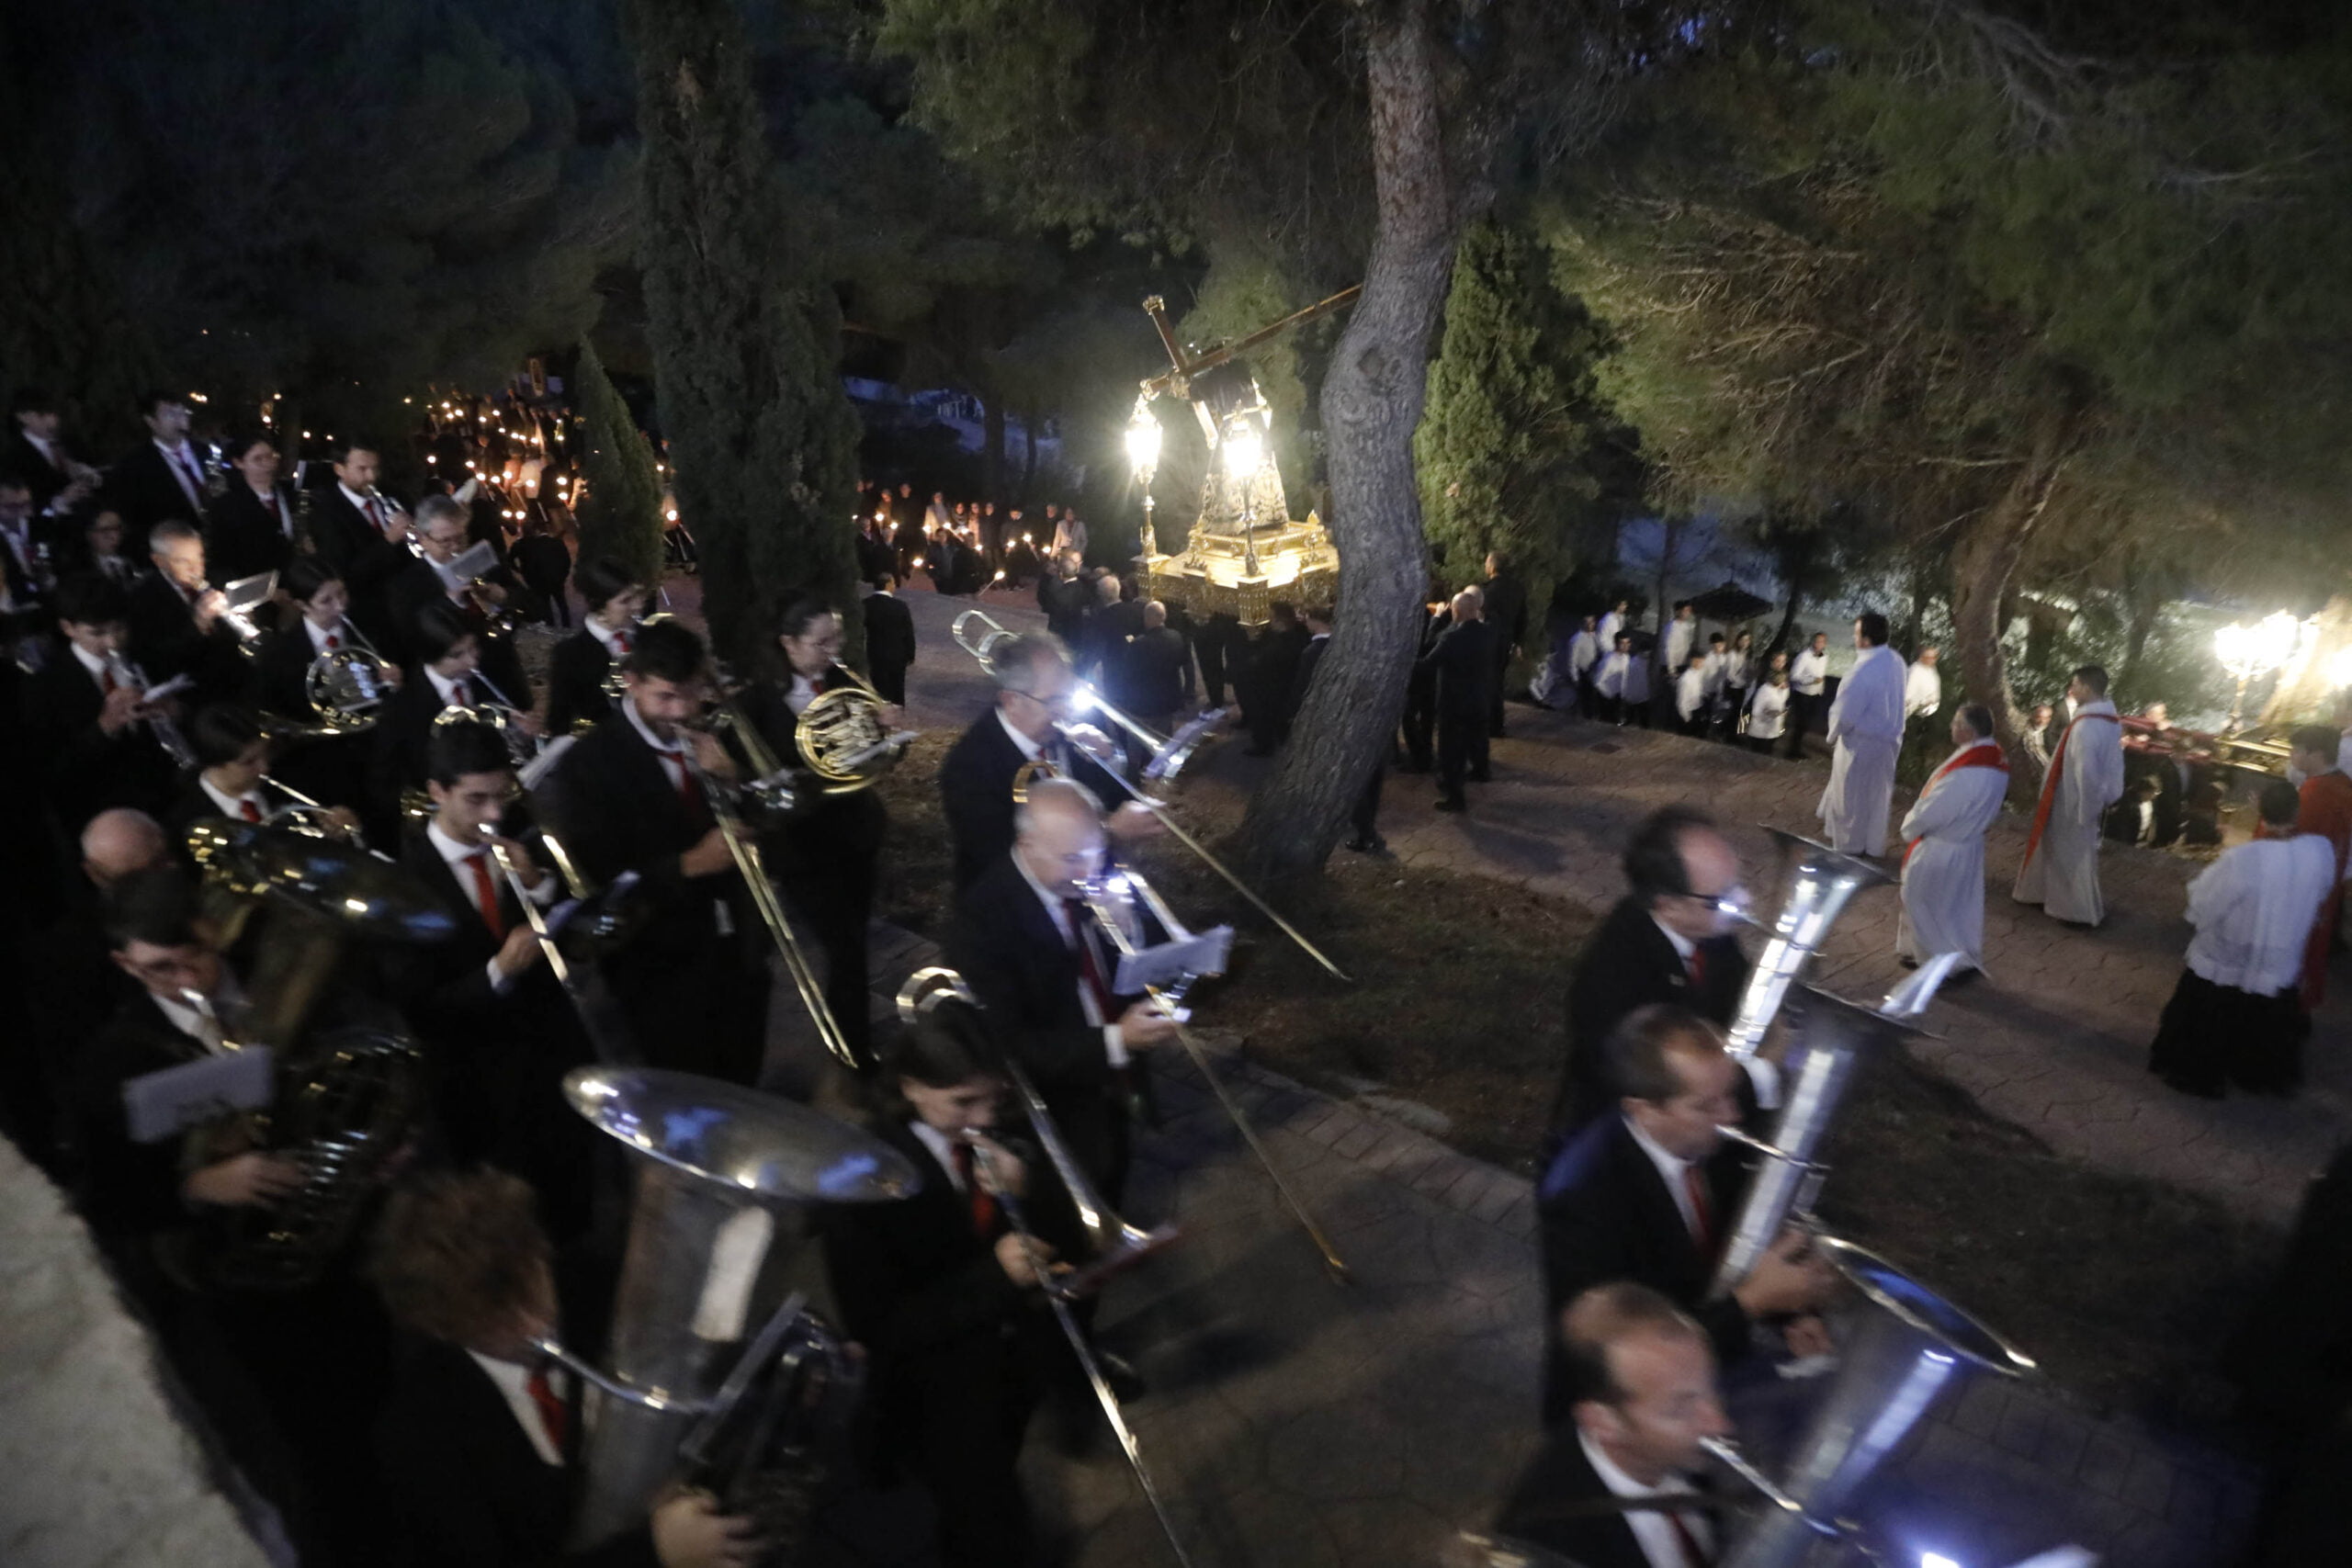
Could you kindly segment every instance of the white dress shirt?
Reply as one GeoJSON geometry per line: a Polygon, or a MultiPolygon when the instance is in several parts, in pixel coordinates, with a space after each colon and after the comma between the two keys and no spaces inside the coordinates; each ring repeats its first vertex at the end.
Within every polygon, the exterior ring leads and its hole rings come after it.
{"type": "Polygon", "coordinates": [[[429,666],[424,666],[424,673],[441,700],[444,708],[459,705],[476,705],[489,694],[476,673],[456,678],[445,676],[429,666]],[[456,694],[460,683],[464,684],[469,703],[461,705],[456,694]]]}
{"type": "Polygon", "coordinates": [[[326,646],[331,636],[336,640],[337,649],[362,646],[352,631],[346,619],[339,619],[333,627],[322,627],[306,616],[300,621],[312,646],[314,658],[332,650],[326,646]]]}
{"type": "MultiPolygon", "coordinates": [[[[486,1356],[469,1349],[466,1352],[492,1382],[544,1463],[560,1467],[564,1461],[547,1430],[545,1421],[528,1388],[531,1369],[522,1364],[486,1356]]],[[[557,1398],[568,1402],[570,1374],[560,1367],[547,1368],[547,1379],[557,1398]]]]}
{"type": "MultiPolygon", "coordinates": [[[[1091,915],[1086,917],[1084,925],[1073,927],[1061,897],[1036,881],[1015,852],[1012,860],[1016,869],[1040,901],[1068,950],[1076,952],[1084,942],[1096,958],[1098,970],[1107,989],[1113,971],[1104,964],[1102,949],[1092,939],[1091,915]]],[[[1102,1006],[1081,974],[1077,985],[1082,1010],[1089,1025],[1102,1030],[1107,1061],[1114,1069],[1126,1066],[1130,1059],[1119,1023],[1103,1016],[1102,1006]]]]}
{"type": "Polygon", "coordinates": [[[249,803],[261,817],[266,818],[270,805],[257,787],[239,795],[230,795],[215,785],[207,773],[199,772],[198,782],[203,793],[224,817],[244,818],[244,807],[249,803]]]}
{"type": "MultiPolygon", "coordinates": [[[[1628,1501],[1688,1495],[1695,1505],[1677,1513],[1699,1550],[1713,1560],[1713,1527],[1702,1508],[1695,1506],[1699,1495],[1690,1482],[1679,1475],[1670,1475],[1658,1487],[1645,1486],[1627,1474],[1580,1430],[1577,1440],[1595,1474],[1612,1496],[1628,1501]]],[[[1673,1524],[1665,1510],[1646,1509],[1626,1513],[1623,1517],[1651,1568],[1698,1568],[1684,1551],[1673,1524]]]]}
{"type": "Polygon", "coordinates": [[[918,1141],[932,1156],[950,1186],[959,1193],[968,1193],[968,1188],[955,1152],[956,1145],[954,1140],[920,1119],[909,1122],[910,1129],[918,1141]]]}
{"type": "Polygon", "coordinates": [[[1819,696],[1825,687],[1828,661],[1826,651],[1816,651],[1808,647],[1799,652],[1792,661],[1790,668],[1791,685],[1792,692],[1809,696],[1819,696]]]}
{"type": "Polygon", "coordinates": [[[235,975],[223,966],[220,983],[209,999],[216,1019],[209,1021],[200,1010],[175,998],[166,998],[151,991],[147,993],[175,1030],[199,1043],[209,1055],[226,1055],[226,1046],[222,1029],[217,1019],[242,1012],[246,999],[235,975]]]}

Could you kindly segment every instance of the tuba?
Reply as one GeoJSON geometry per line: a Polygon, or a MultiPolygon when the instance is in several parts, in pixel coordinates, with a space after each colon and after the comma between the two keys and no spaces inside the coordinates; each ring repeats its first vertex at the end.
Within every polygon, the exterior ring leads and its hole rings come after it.
{"type": "MultiPolygon", "coordinates": [[[[305,1026],[353,936],[414,943],[445,940],[455,924],[428,890],[401,869],[348,845],[304,833],[220,819],[198,822],[189,832],[190,848],[209,880],[266,909],[251,984],[252,1008],[233,1033],[219,1020],[228,1047],[268,1046],[277,1052],[278,1087],[269,1110],[243,1117],[208,1135],[198,1163],[209,1163],[245,1148],[267,1148],[302,1167],[303,1186],[276,1206],[228,1211],[214,1227],[175,1236],[165,1267],[191,1284],[238,1289],[292,1289],[315,1281],[347,1243],[379,1187],[386,1163],[406,1140],[422,1109],[425,1087],[423,1054],[413,1041],[389,1028],[365,1024],[335,1028],[311,1038],[305,1026]]],[[[190,996],[191,1004],[209,1013],[204,998],[190,996]]]]}
{"type": "Polygon", "coordinates": [[[858,1129],[775,1096],[692,1075],[650,1069],[576,1068],[564,1081],[573,1109],[638,1157],[625,1258],[616,1292],[605,1368],[598,1368],[550,1339],[537,1347],[596,1391],[582,1459],[586,1475],[574,1535],[579,1547],[595,1546],[642,1519],[652,1498],[676,1479],[711,1488],[725,1511],[749,1513],[791,1561],[808,1501],[861,1393],[860,1365],[827,1326],[776,1284],[810,1208],[817,1203],[888,1201],[912,1194],[919,1178],[902,1156],[858,1129]]]}
{"type": "Polygon", "coordinates": [[[1923,1011],[1961,956],[1950,953],[1931,958],[1886,998],[1875,1013],[1808,987],[1802,989],[1791,1048],[1782,1065],[1784,1103],[1769,1142],[1726,1129],[1726,1135],[1747,1144],[1762,1156],[1719,1261],[1710,1294],[1719,1299],[1739,1285],[1792,1216],[1808,1214],[1826,1169],[1815,1159],[1847,1093],[1867,1059],[1915,1032],[1909,1021],[1923,1011]]]}
{"type": "Polygon", "coordinates": [[[1727,1033],[1727,1050],[1741,1059],[1754,1055],[1763,1042],[1788,990],[1825,942],[1828,930],[1855,892],[1893,879],[1874,865],[1784,830],[1766,828],[1786,856],[1793,851],[1797,859],[1789,890],[1770,928],[1771,937],[1755,964],[1727,1033]]]}

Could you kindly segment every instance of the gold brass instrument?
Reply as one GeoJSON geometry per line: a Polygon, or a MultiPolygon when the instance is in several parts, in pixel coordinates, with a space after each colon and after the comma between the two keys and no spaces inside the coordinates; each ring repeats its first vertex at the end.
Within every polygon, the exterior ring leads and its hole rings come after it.
{"type": "Polygon", "coordinates": [[[262,826],[301,833],[309,836],[344,841],[357,849],[368,850],[363,834],[356,826],[346,827],[334,819],[334,808],[266,773],[262,781],[289,799],[288,804],[277,807],[265,816],[262,826]]]}
{"type": "MultiPolygon", "coordinates": [[[[1125,1418],[1091,1344],[1073,1314],[1071,1302],[1084,1292],[1075,1281],[1085,1278],[1098,1284],[1106,1271],[1102,1252],[1084,1274],[1056,1279],[1021,1203],[996,1180],[992,1157],[984,1145],[970,1137],[978,1168],[989,1174],[990,1190],[1019,1237],[1030,1267],[1179,1565],[1190,1568],[1190,1561],[1142,1456],[1139,1442],[1125,1418]]],[[[1145,1234],[1112,1214],[1096,1195],[1026,1074],[1008,1054],[998,1064],[1021,1096],[1034,1130],[1099,1249],[1106,1243],[1129,1262],[1175,1240],[1173,1226],[1145,1234]]],[[[978,1008],[977,998],[956,971],[933,965],[916,971],[902,986],[896,998],[901,1019],[910,1024],[949,998],[978,1008]]]]}
{"type": "Polygon", "coordinates": [[[797,718],[795,748],[827,795],[842,795],[864,790],[886,776],[897,764],[915,738],[914,731],[886,729],[883,712],[892,705],[854,671],[839,663],[832,667],[854,683],[819,694],[797,718]]]}
{"type": "Polygon", "coordinates": [[[603,1368],[547,1338],[536,1347],[594,1389],[581,1459],[585,1473],[573,1542],[590,1548],[642,1521],[652,1498],[677,1479],[712,1488],[725,1512],[748,1512],[794,1562],[808,1490],[860,1394],[861,1364],[780,1279],[815,1204],[898,1201],[919,1189],[918,1174],[900,1154],[862,1131],[774,1096],[687,1073],[583,1066],[565,1077],[564,1092],[576,1111],[633,1156],[634,1198],[603,1368]]]}
{"type": "MultiPolygon", "coordinates": [[[[710,774],[689,739],[679,754],[700,788],[758,912],[826,1048],[853,1073],[864,1068],[834,1018],[811,967],[794,933],[775,886],[766,871],[759,840],[738,814],[730,789],[710,774]]],[[[721,712],[735,715],[734,728],[757,770],[763,761],[772,761],[763,742],[754,750],[757,728],[742,719],[731,703],[721,703],[721,712]]],[[[777,776],[771,773],[742,787],[756,799],[759,788],[777,776]]]]}
{"type": "Polygon", "coordinates": [[[1856,891],[1894,879],[1881,868],[1790,832],[1766,828],[1785,857],[1794,857],[1789,890],[1770,929],[1772,935],[1755,964],[1727,1032],[1727,1048],[1736,1057],[1747,1058],[1760,1047],[1789,989],[1824,943],[1830,927],[1856,891]]]}
{"type": "Polygon", "coordinates": [[[320,653],[307,668],[304,678],[304,694],[317,722],[295,727],[293,733],[306,736],[329,737],[361,733],[372,728],[399,682],[392,666],[362,639],[356,644],[320,653]]]}
{"type": "MultiPolygon", "coordinates": [[[[1151,813],[1175,840],[1204,863],[1324,970],[1343,982],[1351,978],[1293,924],[1179,823],[1165,803],[1140,790],[1106,764],[1104,770],[1131,799],[1151,813]]],[[[1157,748],[1152,762],[1144,770],[1148,776],[1170,777],[1198,744],[1202,734],[1216,725],[1193,721],[1173,740],[1159,737],[1088,692],[1088,702],[1157,748]],[[1165,762],[1173,762],[1156,775],[1152,771],[1165,762]]],[[[1013,634],[977,609],[960,614],[951,628],[957,643],[993,673],[995,654],[1013,634]],[[975,625],[985,626],[984,633],[967,630],[975,625]]],[[[1079,745],[1072,726],[1057,719],[1055,728],[1079,745]]],[[[1051,773],[1050,767],[1034,770],[1051,773]]],[[[1022,786],[1016,783],[1016,801],[1022,786]]]]}
{"type": "Polygon", "coordinates": [[[253,1002],[233,1040],[220,1028],[225,1046],[267,1045],[275,1054],[278,1088],[271,1107],[202,1135],[191,1158],[201,1166],[257,1146],[300,1165],[303,1179],[300,1190],[272,1206],[225,1210],[212,1228],[176,1236],[164,1263],[179,1277],[199,1286],[289,1290],[315,1280],[343,1248],[378,1189],[385,1164],[405,1142],[424,1101],[423,1054],[413,1041],[390,1029],[368,1025],[336,1028],[310,1039],[306,1025],[352,937],[416,943],[445,940],[456,927],[435,896],[406,872],[348,845],[221,818],[195,825],[188,840],[208,877],[262,902],[265,918],[250,987],[253,1002]]]}
{"type": "MultiPolygon", "coordinates": [[[[573,966],[523,879],[521,869],[504,844],[497,843],[485,824],[482,837],[492,842],[493,859],[519,904],[551,974],[561,987],[600,1061],[615,1066],[635,1060],[637,1053],[623,1015],[591,968],[573,966]]],[[[584,902],[589,897],[584,881],[554,833],[540,829],[540,841],[574,899],[584,902]]],[[[613,911],[601,909],[591,920],[611,919],[613,911]]],[[[592,942],[603,933],[590,932],[592,942]]]]}
{"type": "Polygon", "coordinates": [[[1866,1060],[1917,1032],[1909,1021],[1923,1012],[1962,956],[1944,953],[1924,963],[1872,1012],[1811,987],[1804,987],[1796,1003],[1788,1052],[1781,1066],[1784,1100],[1768,1141],[1725,1128],[1726,1135],[1751,1147],[1762,1156],[1725,1243],[1709,1293],[1719,1299],[1737,1287],[1793,1218],[1811,1231],[1810,1211],[1827,1169],[1815,1159],[1848,1092],[1866,1060]]]}
{"type": "MultiPolygon", "coordinates": [[[[1246,1112],[1233,1098],[1185,1022],[1184,994],[1204,974],[1223,973],[1222,943],[1201,943],[1192,955],[1207,957],[1217,967],[1197,972],[1187,969],[1170,985],[1145,984],[1144,994],[1175,1023],[1175,1036],[1269,1178],[1281,1200],[1313,1243],[1335,1282],[1348,1283],[1351,1272],[1331,1242],[1282,1174],[1255,1133],[1246,1112]]],[[[1083,895],[1091,914],[1123,958],[1144,951],[1129,931],[1129,901],[1140,903],[1165,931],[1170,943],[1192,943],[1193,938],[1138,870],[1122,868],[1087,883],[1083,895]]]]}
{"type": "MultiPolygon", "coordinates": [[[[537,755],[541,741],[522,725],[523,714],[506,704],[495,685],[477,671],[466,679],[476,682],[500,700],[470,705],[448,705],[434,716],[433,725],[479,724],[497,731],[506,747],[511,764],[518,773],[527,768],[537,755]]],[[[403,787],[398,802],[403,821],[421,822],[433,816],[434,808],[428,790],[421,784],[403,787]]]]}

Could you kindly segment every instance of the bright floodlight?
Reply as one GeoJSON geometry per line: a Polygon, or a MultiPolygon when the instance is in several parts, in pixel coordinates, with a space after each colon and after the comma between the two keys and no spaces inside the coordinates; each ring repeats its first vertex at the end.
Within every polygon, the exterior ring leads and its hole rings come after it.
{"type": "Polygon", "coordinates": [[[1139,473],[1148,473],[1155,468],[1159,452],[1162,434],[1159,423],[1139,403],[1125,434],[1125,444],[1132,467],[1139,473]]]}
{"type": "Polygon", "coordinates": [[[1962,1568],[1961,1564],[1952,1559],[1937,1552],[1923,1552],[1920,1558],[1919,1568],[1962,1568]]]}
{"type": "Polygon", "coordinates": [[[1245,419],[1237,419],[1225,429],[1222,444],[1224,462],[1227,474],[1238,479],[1246,479],[1255,474],[1263,464],[1264,449],[1262,438],[1253,423],[1245,419]]]}
{"type": "Polygon", "coordinates": [[[2215,632],[2215,653],[2226,671],[2240,680],[2256,679],[2290,662],[2310,633],[2306,626],[2287,611],[2277,612],[2251,626],[2231,625],[2215,632]]]}
{"type": "Polygon", "coordinates": [[[2327,671],[2329,683],[2332,689],[2341,689],[2352,685],[2352,646],[2336,651],[2330,659],[2327,671]]]}

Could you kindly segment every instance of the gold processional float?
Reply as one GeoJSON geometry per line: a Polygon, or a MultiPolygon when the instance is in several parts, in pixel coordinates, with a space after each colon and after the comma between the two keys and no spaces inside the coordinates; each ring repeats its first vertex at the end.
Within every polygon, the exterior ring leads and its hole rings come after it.
{"type": "Polygon", "coordinates": [[[1301,604],[1333,602],[1338,589],[1338,555],[1317,514],[1293,520],[1273,452],[1271,409],[1241,355],[1260,343],[1352,302],[1362,291],[1359,284],[1231,342],[1193,355],[1179,342],[1159,295],[1143,302],[1170,356],[1170,369],[1143,381],[1128,432],[1129,454],[1144,489],[1143,566],[1152,597],[1181,605],[1196,617],[1228,613],[1246,627],[1264,625],[1277,598],[1301,604]],[[1151,526],[1150,477],[1157,464],[1159,428],[1149,405],[1163,393],[1188,400],[1208,441],[1210,459],[1199,512],[1181,553],[1161,554],[1151,526]]]}

